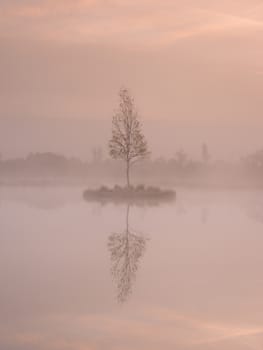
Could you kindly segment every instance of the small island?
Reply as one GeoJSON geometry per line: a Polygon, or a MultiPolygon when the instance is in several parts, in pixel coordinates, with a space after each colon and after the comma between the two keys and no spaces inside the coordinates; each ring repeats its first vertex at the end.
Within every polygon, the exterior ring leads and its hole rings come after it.
{"type": "Polygon", "coordinates": [[[170,201],[175,199],[175,191],[170,190],[166,190],[151,186],[147,187],[143,185],[125,187],[121,187],[117,185],[112,188],[109,188],[105,186],[102,186],[98,189],[89,189],[84,192],[83,196],[85,200],[92,201],[98,201],[102,203],[112,202],[117,203],[127,202],[131,204],[150,204],[154,205],[164,201],[170,201]]]}
{"type": "Polygon", "coordinates": [[[109,153],[112,158],[118,160],[122,160],[126,165],[126,187],[115,185],[112,189],[105,186],[103,186],[98,189],[91,189],[85,190],[83,195],[86,200],[94,200],[103,202],[107,201],[116,202],[123,202],[123,201],[131,203],[136,202],[157,202],[171,200],[175,199],[175,192],[172,190],[166,190],[151,186],[147,187],[143,185],[133,186],[130,183],[130,171],[135,163],[144,159],[150,154],[145,136],[142,132],[142,128],[140,120],[134,104],[134,101],[129,92],[126,88],[121,88],[119,94],[120,101],[118,109],[114,115],[112,121],[112,136],[109,142],[109,153]]]}

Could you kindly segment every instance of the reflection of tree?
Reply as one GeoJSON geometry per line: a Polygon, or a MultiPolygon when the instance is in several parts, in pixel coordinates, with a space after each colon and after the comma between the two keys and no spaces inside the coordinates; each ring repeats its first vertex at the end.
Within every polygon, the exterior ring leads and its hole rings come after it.
{"type": "Polygon", "coordinates": [[[117,284],[117,289],[118,291],[117,298],[120,303],[125,302],[129,296],[132,292],[132,286],[136,278],[136,273],[138,269],[139,260],[143,255],[145,251],[146,245],[146,239],[142,235],[131,230],[129,226],[129,204],[127,208],[126,219],[126,229],[121,233],[114,233],[109,237],[108,246],[109,250],[111,254],[111,261],[112,265],[111,269],[113,277],[117,284]]]}

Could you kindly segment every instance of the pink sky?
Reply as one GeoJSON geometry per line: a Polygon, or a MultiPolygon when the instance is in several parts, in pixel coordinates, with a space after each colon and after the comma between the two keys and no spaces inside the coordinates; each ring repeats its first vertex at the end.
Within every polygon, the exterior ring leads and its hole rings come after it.
{"type": "Polygon", "coordinates": [[[224,35],[235,34],[240,36],[248,31],[257,32],[262,31],[263,7],[262,1],[251,0],[233,1],[212,1],[207,0],[191,1],[182,0],[176,1],[168,0],[164,1],[160,0],[66,0],[10,0],[0,2],[2,10],[1,19],[1,31],[3,36],[32,38],[37,39],[62,40],[75,42],[80,41],[85,43],[100,42],[123,44],[135,46],[148,46],[171,45],[178,40],[191,37],[212,36],[220,33],[224,35]]]}
{"type": "Polygon", "coordinates": [[[73,0],[0,0],[0,44],[1,48],[0,69],[1,78],[0,87],[1,117],[68,118],[109,119],[117,102],[117,92],[121,85],[127,85],[134,96],[142,117],[148,120],[169,120],[173,122],[176,132],[183,123],[184,131],[174,148],[184,144],[193,149],[197,141],[192,138],[194,128],[199,139],[215,141],[215,149],[219,149],[222,137],[218,137],[218,130],[229,127],[229,138],[227,142],[235,154],[240,155],[244,150],[244,137],[248,129],[250,134],[245,140],[247,150],[263,146],[258,131],[262,126],[263,56],[263,2],[254,0],[230,1],[192,0],[168,1],[154,0],[73,0]],[[235,132],[236,140],[231,137],[235,132]]]}

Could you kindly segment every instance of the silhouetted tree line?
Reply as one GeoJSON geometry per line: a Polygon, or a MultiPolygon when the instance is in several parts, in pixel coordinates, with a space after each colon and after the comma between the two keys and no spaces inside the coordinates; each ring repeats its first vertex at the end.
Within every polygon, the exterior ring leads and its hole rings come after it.
{"type": "MultiPolygon", "coordinates": [[[[176,184],[195,185],[223,183],[237,185],[263,185],[263,150],[242,158],[239,162],[235,163],[220,161],[209,161],[204,150],[204,160],[201,155],[200,160],[194,160],[181,149],[175,153],[174,157],[167,159],[162,157],[155,159],[147,159],[143,162],[138,164],[132,171],[135,183],[156,181],[163,182],[168,181],[176,184]]],[[[61,155],[53,153],[32,153],[25,158],[7,159],[0,159],[0,182],[3,183],[21,181],[54,180],[60,181],[61,179],[68,180],[88,181],[94,179],[102,181],[111,180],[116,183],[124,180],[123,177],[123,170],[125,170],[125,164],[121,161],[103,158],[102,152],[97,150],[90,161],[83,161],[77,158],[71,158],[61,155]]]]}

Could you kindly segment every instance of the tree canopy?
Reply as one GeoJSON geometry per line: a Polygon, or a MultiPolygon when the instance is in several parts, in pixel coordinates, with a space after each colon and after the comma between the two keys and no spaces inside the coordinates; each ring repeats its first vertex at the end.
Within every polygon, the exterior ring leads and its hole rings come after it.
{"type": "Polygon", "coordinates": [[[109,143],[109,152],[113,159],[120,159],[126,162],[127,185],[130,186],[129,176],[130,166],[136,161],[145,157],[149,153],[148,150],[147,142],[143,133],[141,123],[135,107],[134,100],[131,96],[126,88],[121,88],[119,94],[120,100],[119,107],[112,119],[112,137],[109,143]]]}

